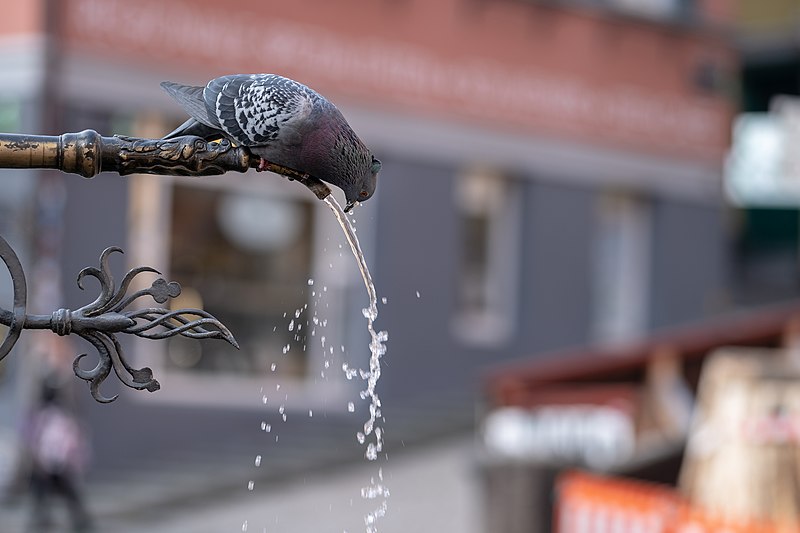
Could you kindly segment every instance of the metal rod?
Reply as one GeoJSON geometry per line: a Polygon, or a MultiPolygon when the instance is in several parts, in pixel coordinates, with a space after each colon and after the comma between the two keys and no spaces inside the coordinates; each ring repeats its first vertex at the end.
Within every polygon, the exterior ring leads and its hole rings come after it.
{"type": "Polygon", "coordinates": [[[321,200],[330,194],[330,189],[320,179],[287,167],[266,161],[252,154],[246,147],[233,145],[229,140],[207,141],[197,136],[184,136],[168,139],[147,139],[123,136],[103,137],[93,130],[85,130],[78,133],[67,133],[57,136],[46,136],[0,133],[0,168],[31,168],[54,169],[91,178],[104,171],[114,172],[121,175],[144,174],[195,176],[219,175],[230,171],[245,172],[250,168],[265,169],[303,183],[321,200]]]}

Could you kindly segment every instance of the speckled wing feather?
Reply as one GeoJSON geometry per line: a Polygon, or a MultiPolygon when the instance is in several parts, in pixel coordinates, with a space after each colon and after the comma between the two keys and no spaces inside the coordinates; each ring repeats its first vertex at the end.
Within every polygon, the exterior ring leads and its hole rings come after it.
{"type": "Polygon", "coordinates": [[[211,81],[202,92],[209,119],[235,140],[247,146],[265,145],[275,141],[286,143],[291,141],[297,131],[302,129],[313,109],[314,105],[325,101],[320,95],[307,87],[289,79],[270,74],[259,75],[236,75],[220,77],[211,81]]]}

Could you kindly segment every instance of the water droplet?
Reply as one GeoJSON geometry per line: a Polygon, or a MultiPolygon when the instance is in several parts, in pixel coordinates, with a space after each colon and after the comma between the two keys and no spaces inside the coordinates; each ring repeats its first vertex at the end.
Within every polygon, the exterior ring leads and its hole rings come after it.
{"type": "Polygon", "coordinates": [[[364,433],[360,432],[359,431],[356,435],[357,439],[360,444],[363,444],[365,441],[365,437],[364,433]]]}
{"type": "Polygon", "coordinates": [[[387,304],[388,300],[387,297],[382,297],[381,301],[382,301],[383,304],[387,304]]]}
{"type": "Polygon", "coordinates": [[[267,423],[264,421],[262,421],[261,424],[261,428],[262,430],[266,430],[267,426],[267,423]]]}
{"type": "Polygon", "coordinates": [[[419,298],[420,298],[420,292],[418,291],[416,291],[416,297],[419,298]]]}
{"type": "Polygon", "coordinates": [[[277,367],[276,363],[272,363],[270,367],[272,372],[275,372],[277,367]]]}
{"type": "Polygon", "coordinates": [[[313,412],[314,411],[310,410],[308,411],[308,415],[310,418],[313,417],[313,412]]]}
{"type": "Polygon", "coordinates": [[[268,402],[268,397],[266,395],[262,395],[262,403],[265,404],[268,402]]]}
{"type": "Polygon", "coordinates": [[[325,348],[326,337],[324,336],[325,335],[321,336],[321,344],[322,348],[325,348]]]}
{"type": "Polygon", "coordinates": [[[348,410],[348,412],[354,412],[355,410],[355,406],[353,402],[348,402],[347,408],[348,410]]]}
{"type": "Polygon", "coordinates": [[[279,391],[281,387],[282,386],[278,383],[277,385],[276,383],[276,391],[279,391]]]}
{"type": "Polygon", "coordinates": [[[308,278],[308,282],[307,282],[309,286],[313,286],[314,284],[314,280],[310,278],[309,280],[308,278]]]}
{"type": "Polygon", "coordinates": [[[266,432],[271,432],[271,424],[265,424],[263,428],[262,429],[266,432]]]}
{"type": "Polygon", "coordinates": [[[285,411],[285,406],[282,404],[281,403],[278,410],[280,414],[283,414],[285,411]]]}
{"type": "Polygon", "coordinates": [[[248,530],[248,522],[245,520],[242,525],[242,531],[245,532],[248,530]]]}
{"type": "Polygon", "coordinates": [[[343,372],[344,371],[345,375],[348,380],[352,380],[358,373],[358,370],[353,368],[353,369],[349,368],[348,364],[343,362],[342,367],[343,372]]]}
{"type": "Polygon", "coordinates": [[[292,319],[289,324],[288,327],[288,331],[293,331],[295,326],[294,319],[292,319]]]}
{"type": "Polygon", "coordinates": [[[330,367],[330,362],[329,360],[325,360],[324,363],[324,368],[326,369],[330,367]]]}
{"type": "Polygon", "coordinates": [[[251,479],[248,483],[248,491],[253,491],[254,487],[254,481],[252,480],[251,479]]]}
{"type": "Polygon", "coordinates": [[[262,457],[261,455],[257,455],[255,458],[255,459],[254,463],[256,467],[260,467],[262,459],[262,457]]]}

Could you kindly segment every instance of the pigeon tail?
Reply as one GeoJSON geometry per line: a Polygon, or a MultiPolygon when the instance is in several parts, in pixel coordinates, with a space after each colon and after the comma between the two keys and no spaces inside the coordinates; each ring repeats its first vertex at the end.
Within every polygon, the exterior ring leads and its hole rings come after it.
{"type": "Polygon", "coordinates": [[[231,139],[225,133],[218,129],[210,127],[200,122],[193,118],[190,118],[168,134],[162,137],[164,139],[172,139],[177,137],[190,135],[200,137],[208,141],[213,141],[222,138],[226,138],[231,139]]]}
{"type": "Polygon", "coordinates": [[[197,121],[209,127],[219,129],[219,124],[215,125],[209,116],[203,96],[204,87],[188,86],[172,82],[164,81],[160,85],[170,96],[178,102],[189,115],[197,121]]]}

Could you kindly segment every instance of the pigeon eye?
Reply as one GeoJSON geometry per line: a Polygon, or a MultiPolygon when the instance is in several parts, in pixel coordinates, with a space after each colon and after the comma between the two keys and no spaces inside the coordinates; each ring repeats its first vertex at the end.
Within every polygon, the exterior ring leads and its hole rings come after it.
{"type": "Polygon", "coordinates": [[[363,190],[359,193],[359,197],[362,198],[366,198],[368,196],[368,192],[364,190],[363,190]]]}

